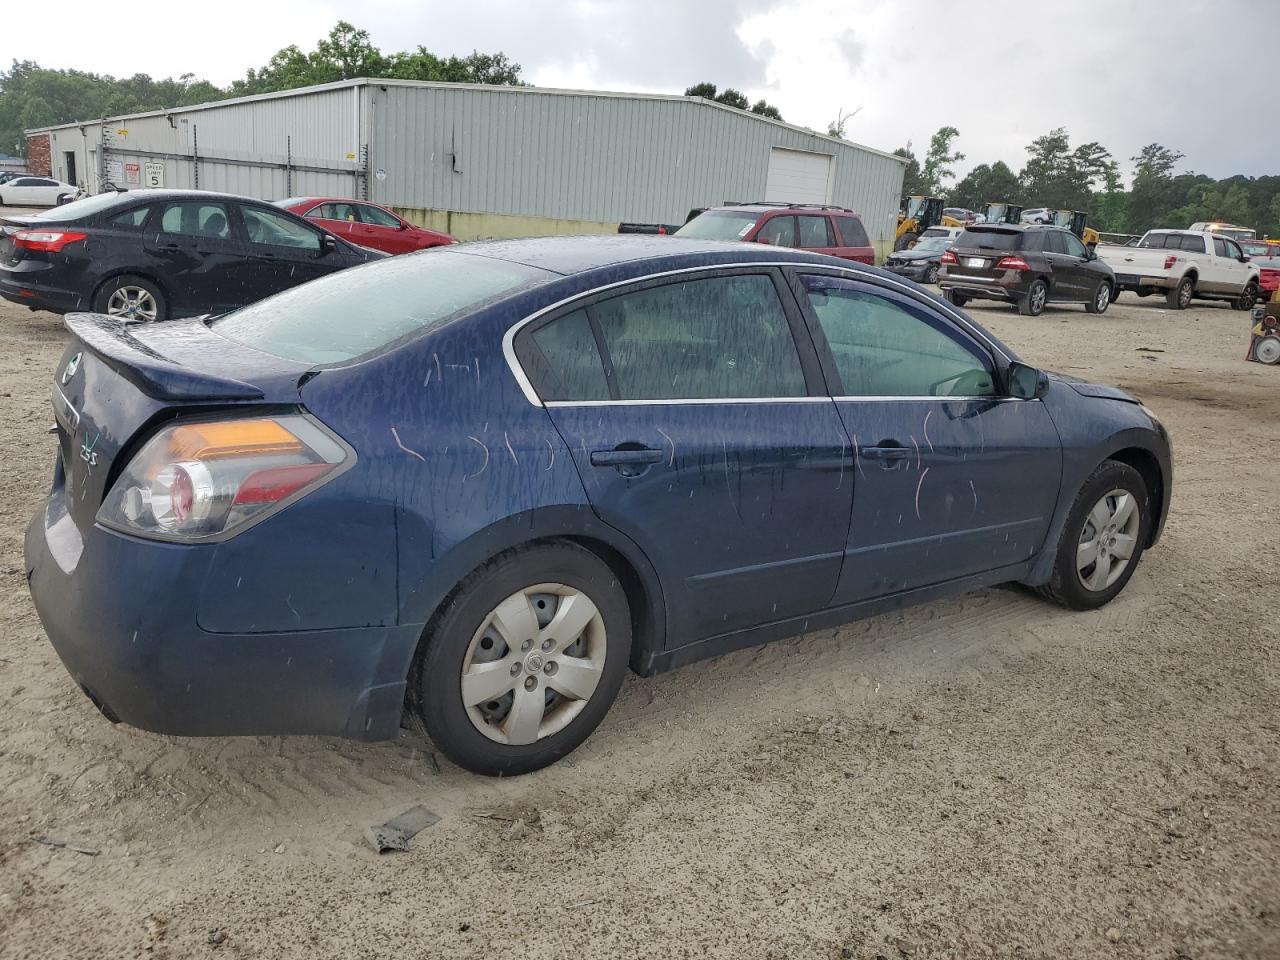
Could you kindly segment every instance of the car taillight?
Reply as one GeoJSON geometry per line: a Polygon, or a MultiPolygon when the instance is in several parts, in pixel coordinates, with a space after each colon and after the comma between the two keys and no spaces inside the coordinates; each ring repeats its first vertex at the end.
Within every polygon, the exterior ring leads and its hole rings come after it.
{"type": "Polygon", "coordinates": [[[337,474],[351,459],[346,447],[321,426],[305,416],[296,414],[280,416],[179,422],[163,428],[135,456],[113,486],[97,515],[100,523],[132,534],[167,540],[196,541],[223,536],[264,517],[308,493],[337,474]]]}
{"type": "Polygon", "coordinates": [[[1176,255],[1171,254],[1166,256],[1163,268],[1166,270],[1171,269],[1176,262],[1178,258],[1176,255]]]}
{"type": "Polygon", "coordinates": [[[995,269],[1006,269],[1020,271],[1027,271],[1031,269],[1030,265],[1022,258],[1018,256],[1008,256],[1000,259],[995,265],[995,269]]]}
{"type": "Polygon", "coordinates": [[[957,264],[957,256],[951,251],[947,249],[940,258],[940,264],[945,265],[952,265],[957,264]]]}
{"type": "Polygon", "coordinates": [[[42,230],[22,230],[13,235],[13,247],[36,251],[57,253],[70,244],[82,241],[87,238],[87,234],[81,232],[42,230]]]}

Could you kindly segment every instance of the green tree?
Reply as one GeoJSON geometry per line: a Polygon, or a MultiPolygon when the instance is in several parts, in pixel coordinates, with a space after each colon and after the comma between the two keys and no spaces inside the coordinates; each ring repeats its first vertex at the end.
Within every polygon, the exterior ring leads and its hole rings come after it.
{"type": "Polygon", "coordinates": [[[919,195],[925,192],[920,165],[911,148],[910,141],[906,146],[895,149],[893,153],[907,161],[904,172],[904,177],[902,191],[903,195],[919,195]]]}
{"type": "Polygon", "coordinates": [[[935,195],[941,192],[945,181],[955,178],[951,165],[964,159],[964,154],[952,151],[952,145],[960,133],[954,126],[944,126],[933,135],[920,172],[921,190],[928,195],[935,195]]]}
{"type": "Polygon", "coordinates": [[[993,164],[981,164],[973,168],[950,192],[949,199],[952,204],[979,211],[989,202],[1021,203],[1021,186],[1018,176],[1002,161],[997,161],[993,164]]]}
{"type": "Polygon", "coordinates": [[[1163,225],[1168,222],[1168,216],[1186,194],[1185,190],[1179,195],[1171,173],[1184,154],[1153,142],[1143,148],[1138,155],[1131,158],[1136,167],[1129,196],[1126,229],[1133,233],[1141,233],[1152,227],[1163,225]]]}
{"type": "Polygon", "coordinates": [[[711,100],[737,109],[750,112],[780,121],[784,119],[779,110],[762,99],[758,100],[755,104],[751,104],[745,94],[733,88],[726,88],[720,92],[714,83],[702,82],[686,88],[684,95],[711,100]]]}

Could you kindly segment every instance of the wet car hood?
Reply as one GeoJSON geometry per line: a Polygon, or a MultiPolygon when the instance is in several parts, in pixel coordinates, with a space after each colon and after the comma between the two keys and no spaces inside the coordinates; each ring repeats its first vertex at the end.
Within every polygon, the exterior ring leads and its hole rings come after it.
{"type": "Polygon", "coordinates": [[[1124,390],[1110,385],[1090,383],[1079,378],[1052,371],[1045,371],[1051,380],[1062,382],[1083,396],[1096,398],[1118,400],[1136,404],[1140,403],[1139,399],[1124,390]]]}
{"type": "Polygon", "coordinates": [[[901,260],[918,261],[937,259],[941,258],[941,251],[918,251],[913,250],[904,250],[893,253],[891,257],[901,260]]]}

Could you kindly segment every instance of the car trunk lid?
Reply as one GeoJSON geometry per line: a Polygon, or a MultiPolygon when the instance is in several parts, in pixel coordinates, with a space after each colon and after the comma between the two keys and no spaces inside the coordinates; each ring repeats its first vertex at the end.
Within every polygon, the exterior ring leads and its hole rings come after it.
{"type": "Polygon", "coordinates": [[[153,426],[180,413],[245,404],[297,404],[299,379],[310,366],[273,357],[220,337],[201,319],[130,325],[119,319],[97,314],[69,314],[64,321],[72,337],[53,376],[52,398],[61,465],[54,487],[61,482],[67,508],[81,532],[92,526],[98,508],[123,463],[153,426]]]}

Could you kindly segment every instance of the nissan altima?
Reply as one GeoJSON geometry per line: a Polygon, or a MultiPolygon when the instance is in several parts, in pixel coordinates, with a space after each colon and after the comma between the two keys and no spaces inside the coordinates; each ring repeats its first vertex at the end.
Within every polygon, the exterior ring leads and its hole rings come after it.
{"type": "Polygon", "coordinates": [[[956,307],[879,269],[794,250],[650,236],[489,241],[388,259],[316,280],[217,318],[143,323],[95,314],[68,315],[69,344],[50,385],[59,447],[51,491],[26,532],[26,569],[38,615],[71,676],[108,719],[174,735],[322,734],[369,740],[395,737],[406,714],[416,714],[442,751],[466,769],[515,775],[547,765],[579,746],[604,717],[628,669],[647,676],[705,657],[963,591],[1015,580],[1076,611],[1113,600],[1159,537],[1169,506],[1173,470],[1168,435],[1153,413],[1126,392],[1036,370],[956,307]]]}

